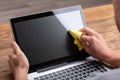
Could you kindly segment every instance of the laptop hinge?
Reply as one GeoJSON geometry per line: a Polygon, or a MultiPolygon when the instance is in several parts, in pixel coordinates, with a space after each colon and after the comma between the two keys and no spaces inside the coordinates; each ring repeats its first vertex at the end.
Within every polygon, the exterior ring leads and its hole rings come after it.
{"type": "Polygon", "coordinates": [[[66,63],[60,63],[62,64],[55,65],[45,68],[38,70],[37,69],[37,73],[45,72],[46,71],[57,68],[64,66],[68,64],[68,62],[64,62],[66,63]]]}

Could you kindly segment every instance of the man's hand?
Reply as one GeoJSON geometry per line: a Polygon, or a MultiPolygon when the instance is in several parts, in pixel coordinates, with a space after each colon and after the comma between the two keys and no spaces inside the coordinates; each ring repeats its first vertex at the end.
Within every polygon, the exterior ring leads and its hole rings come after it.
{"type": "Polygon", "coordinates": [[[87,35],[83,35],[80,39],[81,42],[83,46],[86,51],[87,52],[94,57],[99,59],[106,58],[109,53],[110,50],[111,52],[111,50],[106,43],[101,35],[91,29],[86,27],[87,28],[82,29],[81,31],[87,35]]]}
{"type": "Polygon", "coordinates": [[[87,28],[83,28],[81,31],[86,34],[84,35],[80,38],[80,40],[83,46],[87,53],[94,57],[95,58],[96,58],[102,61],[110,64],[114,66],[120,66],[120,53],[118,53],[114,51],[111,50],[106,43],[103,38],[100,34],[91,29],[86,27],[87,28]]]}
{"type": "Polygon", "coordinates": [[[27,75],[29,67],[29,65],[28,61],[26,57],[19,47],[16,43],[17,42],[13,42],[12,44],[11,42],[11,46],[13,50],[13,54],[9,55],[9,61],[8,62],[11,70],[14,76],[15,80],[27,80],[27,75]]]}

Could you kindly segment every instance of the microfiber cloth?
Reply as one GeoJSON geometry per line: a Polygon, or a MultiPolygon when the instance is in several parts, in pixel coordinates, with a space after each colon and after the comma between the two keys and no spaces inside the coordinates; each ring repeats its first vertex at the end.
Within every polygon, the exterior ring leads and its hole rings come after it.
{"type": "Polygon", "coordinates": [[[77,45],[77,46],[80,52],[83,48],[83,47],[79,40],[83,33],[79,31],[72,29],[70,30],[69,31],[69,32],[72,36],[74,39],[74,44],[77,45]]]}

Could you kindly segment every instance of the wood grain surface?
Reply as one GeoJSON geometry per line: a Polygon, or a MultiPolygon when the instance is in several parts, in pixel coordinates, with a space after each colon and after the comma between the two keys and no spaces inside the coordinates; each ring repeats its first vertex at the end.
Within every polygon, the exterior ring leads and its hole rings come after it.
{"type": "MultiPolygon", "coordinates": [[[[111,4],[109,5],[100,6],[96,7],[88,8],[84,9],[84,13],[85,19],[87,23],[87,26],[93,29],[99,33],[102,34],[105,40],[109,46],[112,50],[120,51],[120,34],[115,23],[113,9],[112,5],[111,4]]],[[[8,55],[11,54],[12,54],[12,49],[10,47],[10,42],[14,41],[13,40],[12,33],[10,26],[10,23],[9,22],[7,23],[1,23],[0,26],[0,80],[11,80],[11,76],[10,74],[11,72],[8,65],[8,55]]],[[[33,2],[31,5],[34,4],[38,4],[33,2]]]]}

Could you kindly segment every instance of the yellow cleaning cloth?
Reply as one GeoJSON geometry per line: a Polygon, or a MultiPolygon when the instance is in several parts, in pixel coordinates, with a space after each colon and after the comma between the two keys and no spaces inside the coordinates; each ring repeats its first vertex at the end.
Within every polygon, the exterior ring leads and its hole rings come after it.
{"type": "Polygon", "coordinates": [[[80,52],[83,48],[83,47],[79,40],[79,39],[82,35],[83,33],[79,31],[71,29],[69,32],[72,36],[74,39],[74,44],[77,45],[77,46],[80,52]]]}

